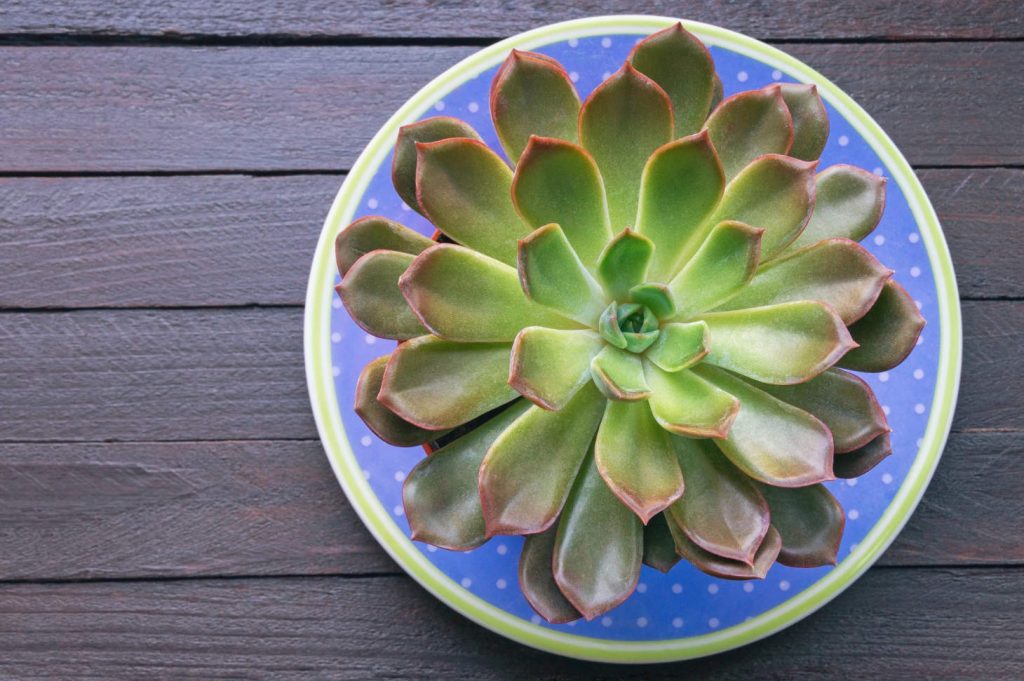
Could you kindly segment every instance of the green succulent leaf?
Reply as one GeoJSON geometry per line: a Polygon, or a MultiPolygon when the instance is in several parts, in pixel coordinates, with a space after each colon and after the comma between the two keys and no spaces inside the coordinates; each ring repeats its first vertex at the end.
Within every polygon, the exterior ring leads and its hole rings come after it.
{"type": "Polygon", "coordinates": [[[574,86],[567,72],[557,61],[544,55],[513,49],[499,70],[492,85],[490,103],[493,121],[500,141],[510,159],[515,163],[526,146],[531,135],[535,135],[574,141],[577,137],[577,124],[580,102],[574,86]]]}
{"type": "Polygon", "coordinates": [[[659,337],[646,353],[645,357],[660,369],[667,372],[677,372],[694,365],[707,355],[709,348],[709,334],[705,322],[692,322],[690,323],[670,323],[661,327],[659,337]]]}
{"type": "Polygon", "coordinates": [[[785,403],[733,375],[702,363],[691,370],[738,399],[742,406],[725,439],[714,441],[732,463],[749,476],[771,485],[786,487],[799,487],[818,483],[833,479],[832,470],[834,452],[831,432],[822,422],[807,412],[785,403]]]}
{"type": "Polygon", "coordinates": [[[594,450],[597,467],[612,492],[646,524],[654,515],[658,514],[683,494],[683,479],[675,452],[668,441],[668,434],[656,423],[646,403],[609,400],[595,442],[594,450]]]}
{"type": "Polygon", "coordinates": [[[645,281],[654,251],[654,245],[649,239],[628,228],[627,228],[607,244],[599,259],[597,271],[598,277],[609,297],[621,301],[627,298],[631,289],[645,281]]]}
{"type": "Polygon", "coordinates": [[[546,409],[556,411],[562,409],[581,387],[591,380],[590,367],[592,358],[598,354],[604,345],[599,335],[590,330],[558,330],[533,326],[522,330],[514,341],[510,369],[509,384],[530,401],[546,409]]]}
{"type": "Polygon", "coordinates": [[[714,75],[713,92],[711,103],[710,110],[714,110],[721,103],[724,98],[724,90],[723,83],[717,73],[714,75]]]}
{"type": "Polygon", "coordinates": [[[861,378],[842,370],[833,368],[806,382],[787,386],[760,384],[759,388],[783,401],[810,413],[825,423],[832,433],[836,452],[849,452],[864,446],[882,434],[890,431],[886,417],[870,387],[861,378]]]}
{"type": "Polygon", "coordinates": [[[671,509],[667,513],[668,525],[675,541],[677,552],[685,558],[698,569],[712,576],[725,579],[740,580],[763,579],[775,561],[781,548],[781,539],[778,532],[774,527],[770,527],[753,560],[753,565],[719,556],[703,549],[691,540],[676,523],[671,509]]]}
{"type": "Polygon", "coordinates": [[[798,301],[743,310],[706,313],[701,318],[707,323],[712,340],[709,352],[704,361],[765,383],[780,384],[794,384],[813,378],[837,362],[845,353],[856,345],[839,316],[827,305],[813,301],[798,301]]]}
{"type": "Polygon", "coordinates": [[[607,344],[590,362],[590,372],[595,383],[602,393],[611,400],[633,401],[646,399],[650,394],[650,388],[646,382],[642,362],[639,355],[607,344]]]}
{"type": "Polygon", "coordinates": [[[774,85],[762,89],[742,92],[723,100],[707,119],[706,126],[722,164],[727,180],[731,180],[756,159],[767,154],[788,154],[793,140],[793,123],[779,85],[774,85]]]}
{"type": "Polygon", "coordinates": [[[637,516],[612,493],[598,471],[593,455],[588,455],[559,522],[553,564],[555,579],[562,593],[588,621],[621,603],[632,593],[638,581],[642,557],[643,526],[637,516]]]}
{"type": "Polygon", "coordinates": [[[755,274],[760,257],[761,241],[764,230],[734,221],[724,221],[715,226],[693,256],[674,277],[668,285],[676,305],[676,318],[688,319],[699,313],[713,308],[728,300],[742,290],[755,274]]]}
{"type": "Polygon", "coordinates": [[[860,448],[853,451],[840,454],[836,456],[833,466],[834,474],[839,478],[857,478],[871,470],[892,453],[892,445],[889,433],[883,433],[867,444],[860,448]]]}
{"type": "Polygon", "coordinates": [[[363,369],[357,382],[354,406],[354,410],[372,432],[385,442],[397,446],[406,447],[424,444],[445,434],[447,430],[428,430],[412,424],[397,415],[379,402],[377,398],[390,356],[386,355],[369,362],[363,369]]]}
{"type": "Polygon", "coordinates": [[[587,385],[578,392],[564,408],[555,412],[533,406],[519,418],[493,443],[479,470],[479,488],[488,535],[505,534],[516,535],[540,532],[548,528],[560,513],[585,456],[591,445],[604,409],[604,401],[596,389],[587,385]]]}
{"type": "Polygon", "coordinates": [[[827,239],[774,260],[762,267],[744,290],[719,309],[730,310],[764,306],[802,300],[814,300],[829,304],[846,324],[851,324],[866,314],[878,297],[884,285],[892,277],[892,271],[885,267],[871,254],[855,242],[845,239],[827,239]]]}
{"type": "Polygon", "coordinates": [[[815,202],[814,163],[777,155],[764,155],[746,166],[727,186],[722,199],[709,224],[732,220],[765,230],[761,242],[761,261],[765,262],[779,253],[800,234],[807,222],[815,202]]]}
{"type": "Polygon", "coordinates": [[[843,509],[833,495],[821,484],[799,488],[779,488],[762,484],[761,490],[770,508],[772,525],[779,531],[782,542],[782,548],[777,559],[780,564],[795,567],[809,568],[835,564],[845,523],[843,509]]]}
{"type": "Polygon", "coordinates": [[[368,216],[355,221],[339,232],[335,240],[335,253],[337,266],[340,274],[344,276],[357,260],[369,252],[377,250],[387,250],[416,255],[435,244],[432,240],[396,222],[380,216],[368,216]]]}
{"type": "Polygon", "coordinates": [[[665,517],[665,512],[651,518],[644,528],[643,541],[643,563],[663,573],[668,573],[682,557],[676,552],[675,543],[665,517]]]}
{"type": "Polygon", "coordinates": [[[417,144],[417,196],[425,214],[438,229],[457,242],[507,264],[515,265],[517,252],[517,241],[528,233],[529,229],[520,219],[511,200],[512,170],[482,142],[459,138],[417,144]]]}
{"type": "Polygon", "coordinates": [[[837,237],[860,241],[873,231],[881,219],[885,203],[885,179],[854,166],[840,164],[831,166],[815,176],[816,198],[813,212],[805,228],[789,248],[795,249],[810,245],[823,239],[837,237]]]}
{"type": "Polygon", "coordinates": [[[715,89],[714,65],[710,53],[700,40],[684,29],[680,22],[673,26],[653,34],[639,42],[630,53],[628,60],[636,69],[650,78],[664,90],[671,101],[675,119],[674,137],[683,137],[699,130],[710,111],[715,89]]]}
{"type": "Polygon", "coordinates": [[[839,362],[840,366],[856,371],[877,372],[889,370],[900,364],[914,348],[925,325],[925,321],[916,304],[904,288],[892,280],[888,280],[883,288],[877,300],[868,312],[849,328],[850,334],[860,346],[846,354],[839,362]]]}
{"type": "Polygon", "coordinates": [[[599,320],[598,330],[601,336],[609,343],[616,348],[623,349],[627,348],[627,341],[625,335],[619,325],[618,312],[619,305],[613,302],[606,309],[602,314],[599,320]]]}
{"type": "Polygon", "coordinates": [[[550,224],[537,229],[519,243],[518,270],[521,287],[529,298],[570,318],[589,326],[595,326],[607,304],[604,291],[587,270],[571,246],[560,226],[556,224],[550,224]]]}
{"type": "Polygon", "coordinates": [[[419,336],[428,333],[408,305],[397,283],[415,257],[409,254],[386,250],[372,251],[361,258],[351,267],[336,290],[350,315],[362,329],[378,337],[402,340],[419,336]]]}
{"type": "Polygon", "coordinates": [[[395,189],[406,205],[422,214],[426,214],[418,199],[417,192],[418,143],[428,143],[455,138],[481,139],[477,132],[465,122],[455,118],[444,116],[430,118],[401,127],[398,135],[393,157],[392,178],[395,189]]]}
{"type": "Polygon", "coordinates": [[[580,140],[596,161],[605,183],[611,221],[613,230],[634,224],[637,209],[641,174],[648,158],[654,150],[671,140],[673,132],[673,114],[669,96],[653,81],[627,63],[595,89],[582,106],[579,122],[580,140]]]}
{"type": "Polygon", "coordinates": [[[641,179],[640,194],[636,223],[638,231],[653,242],[655,248],[649,276],[656,281],[667,281],[678,268],[684,247],[714,210],[722,196],[725,186],[725,177],[717,155],[706,130],[691,136],[671,142],[657,149],[646,162],[641,179]]]}
{"type": "Polygon", "coordinates": [[[647,381],[651,388],[649,403],[655,419],[662,428],[678,435],[701,438],[725,438],[742,406],[731,394],[720,389],[688,370],[667,372],[648,362],[645,366],[647,381]]]}
{"type": "Polygon", "coordinates": [[[478,489],[478,470],[487,450],[498,436],[530,406],[524,399],[420,461],[409,474],[403,486],[403,501],[413,540],[423,541],[446,549],[464,551],[483,544],[487,538],[478,489]]]}
{"type": "Polygon", "coordinates": [[[520,558],[518,571],[521,590],[533,609],[550,623],[567,623],[579,619],[581,615],[564,596],[555,581],[552,568],[557,530],[557,524],[543,532],[526,536],[520,558]]]}
{"type": "Polygon", "coordinates": [[[764,498],[749,478],[736,468],[716,447],[706,440],[694,440],[675,437],[672,442],[687,485],[686,493],[671,506],[670,514],[689,539],[706,551],[722,557],[752,565],[769,528],[769,510],[764,498]]]}
{"type": "Polygon", "coordinates": [[[666,285],[652,282],[648,282],[634,287],[630,290],[629,297],[631,301],[647,308],[659,319],[666,319],[672,317],[675,312],[675,305],[671,293],[666,285]]]}
{"type": "Polygon", "coordinates": [[[511,342],[522,328],[532,325],[563,329],[579,328],[579,324],[528,298],[521,288],[517,271],[498,261],[464,247],[451,244],[437,244],[416,257],[399,281],[401,291],[409,305],[426,327],[439,337],[460,342],[511,342]]]}
{"type": "Polygon", "coordinates": [[[512,188],[512,196],[516,208],[523,221],[533,227],[541,227],[550,223],[558,223],[582,262],[592,271],[605,245],[612,237],[605,187],[595,161],[583,148],[566,141],[548,138],[531,137],[516,167],[512,188]]]}
{"type": "Polygon", "coordinates": [[[511,343],[456,343],[429,335],[405,341],[392,353],[378,395],[379,402],[407,421],[423,428],[439,430],[458,426],[518,397],[518,393],[507,383],[511,343]]]}
{"type": "Polygon", "coordinates": [[[826,110],[814,84],[781,84],[781,92],[792,119],[794,136],[788,155],[806,161],[813,161],[819,158],[825,146],[829,131],[829,123],[826,110]]]}

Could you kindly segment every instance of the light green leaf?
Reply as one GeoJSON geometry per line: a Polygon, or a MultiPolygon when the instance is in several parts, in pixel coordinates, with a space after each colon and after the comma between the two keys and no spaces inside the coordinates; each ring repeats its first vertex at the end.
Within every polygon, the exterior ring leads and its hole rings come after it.
{"type": "Polygon", "coordinates": [[[829,306],[813,301],[799,301],[742,310],[706,313],[701,317],[708,325],[711,338],[710,350],[704,361],[765,383],[780,384],[798,383],[814,377],[837,362],[848,351],[856,345],[839,316],[829,306]]]}
{"type": "Polygon", "coordinates": [[[598,471],[593,455],[588,455],[559,522],[553,565],[555,579],[562,592],[580,613],[589,620],[604,613],[623,602],[633,591],[638,581],[642,557],[643,526],[637,516],[612,493],[598,471]]]}
{"type": "Polygon", "coordinates": [[[805,228],[789,248],[795,249],[810,245],[823,239],[837,237],[860,241],[873,231],[881,219],[885,204],[885,179],[854,166],[840,164],[829,167],[815,176],[816,199],[812,215],[805,228]]]}
{"type": "Polygon", "coordinates": [[[335,240],[335,256],[339,272],[343,277],[359,258],[373,250],[387,250],[416,255],[435,244],[432,240],[396,222],[380,216],[368,216],[355,221],[339,232],[335,240]]]}
{"type": "Polygon", "coordinates": [[[645,523],[663,510],[683,493],[683,479],[675,452],[668,442],[668,435],[655,421],[647,404],[640,402],[628,402],[609,400],[595,442],[595,459],[599,471],[613,493],[645,523]]]}
{"type": "Polygon", "coordinates": [[[607,345],[590,361],[590,372],[596,385],[606,397],[612,400],[634,401],[646,399],[650,394],[650,388],[646,382],[642,363],[638,354],[607,345]]]}
{"type": "Polygon", "coordinates": [[[605,188],[596,162],[583,148],[565,141],[548,138],[532,137],[516,168],[512,186],[512,196],[516,208],[525,223],[533,227],[540,227],[554,222],[560,226],[582,262],[592,271],[603,248],[612,236],[605,188]]]}
{"type": "Polygon", "coordinates": [[[603,290],[586,269],[571,246],[559,225],[550,224],[539,228],[519,243],[518,267],[521,286],[529,298],[538,303],[589,326],[595,326],[607,304],[603,290]]]}
{"type": "Polygon", "coordinates": [[[713,211],[722,197],[725,185],[725,177],[717,155],[706,130],[689,137],[674,141],[657,149],[646,162],[641,180],[637,222],[637,230],[652,241],[655,246],[650,278],[657,281],[668,281],[681,264],[680,259],[686,245],[713,211]]]}
{"type": "Polygon", "coordinates": [[[510,265],[516,263],[517,241],[529,232],[514,209],[511,197],[512,170],[482,142],[465,139],[449,139],[425,144],[417,144],[418,154],[416,184],[419,201],[427,216],[436,227],[456,242],[510,265]]]}
{"type": "Polygon", "coordinates": [[[577,125],[580,102],[574,86],[565,69],[554,59],[541,54],[513,49],[499,70],[492,85],[490,103],[493,122],[502,145],[511,160],[516,162],[532,135],[575,141],[577,137],[577,125]]]}
{"type": "Polygon", "coordinates": [[[435,430],[454,428],[518,397],[518,393],[507,384],[511,343],[459,343],[443,340],[433,336],[424,336],[404,342],[394,351],[388,364],[378,396],[380,402],[405,420],[424,428],[435,430]]]}
{"type": "Polygon", "coordinates": [[[562,410],[554,412],[533,406],[510,426],[494,443],[484,458],[479,475],[481,502],[489,536],[500,534],[520,535],[541,532],[550,526],[559,515],[586,454],[590,447],[604,409],[604,401],[596,389],[588,385],[578,392],[562,410]]]}
{"type": "Polygon", "coordinates": [[[669,289],[676,304],[676,319],[688,319],[699,313],[714,308],[729,299],[743,289],[755,274],[759,260],[763,230],[736,221],[725,221],[716,225],[696,252],[670,282],[669,289]]]}
{"type": "Polygon", "coordinates": [[[445,434],[447,430],[429,430],[418,427],[401,418],[378,401],[378,395],[390,355],[380,357],[368,363],[363,369],[357,382],[354,406],[354,410],[372,432],[385,442],[396,446],[407,447],[420,445],[436,439],[445,434]]]}
{"type": "Polygon", "coordinates": [[[673,132],[673,117],[671,103],[665,92],[653,81],[636,70],[627,62],[622,68],[598,86],[583,104],[579,122],[580,140],[598,164],[606,188],[612,229],[614,231],[634,224],[637,210],[641,174],[648,158],[654,150],[671,140],[673,132]]]}
{"type": "Polygon", "coordinates": [[[837,455],[833,464],[833,469],[836,477],[845,479],[858,477],[870,471],[883,460],[892,454],[892,445],[889,433],[884,433],[859,449],[837,455]]]}
{"type": "Polygon", "coordinates": [[[814,484],[832,479],[833,445],[831,433],[822,422],[806,412],[783,402],[737,377],[702,363],[693,368],[693,372],[740,400],[741,408],[725,439],[714,441],[734,465],[751,477],[771,485],[787,487],[798,487],[814,484]]]}
{"type": "Polygon", "coordinates": [[[665,512],[651,518],[644,528],[643,543],[643,563],[663,573],[668,573],[682,557],[676,551],[674,541],[665,517],[665,512]]]}
{"type": "Polygon", "coordinates": [[[647,381],[651,387],[650,406],[655,419],[662,428],[678,435],[703,438],[722,438],[726,436],[741,407],[740,403],[730,394],[714,386],[692,372],[687,370],[667,372],[648,362],[645,366],[647,381]]]}
{"type": "Polygon", "coordinates": [[[707,119],[706,126],[723,167],[727,180],[731,180],[758,157],[767,154],[788,154],[793,140],[793,126],[791,116],[783,98],[780,86],[774,85],[762,89],[741,92],[722,101],[707,119]]]}
{"type": "Polygon", "coordinates": [[[825,146],[829,131],[829,123],[825,107],[814,84],[802,84],[786,83],[780,85],[783,98],[792,118],[794,135],[789,155],[802,160],[809,161],[818,160],[825,146]]]}
{"type": "Polygon", "coordinates": [[[517,270],[465,247],[449,244],[438,244],[417,256],[398,283],[409,305],[426,327],[439,337],[462,342],[481,342],[512,341],[522,328],[533,325],[555,328],[580,328],[579,324],[526,297],[520,285],[517,270]]]}
{"type": "Polygon", "coordinates": [[[401,127],[398,135],[393,158],[392,177],[395,189],[406,205],[422,214],[426,214],[417,197],[417,171],[418,161],[417,144],[435,142],[446,139],[461,138],[480,140],[478,133],[464,121],[446,116],[439,116],[430,118],[401,127]]]}
{"type": "Polygon", "coordinates": [[[627,228],[608,243],[600,257],[597,270],[598,277],[609,297],[621,302],[627,299],[632,288],[645,282],[655,247],[649,239],[627,228]]]}
{"type": "Polygon", "coordinates": [[[520,401],[504,411],[420,461],[409,474],[403,486],[403,498],[405,513],[410,525],[412,539],[452,550],[469,550],[484,543],[487,537],[478,488],[478,470],[486,452],[493,442],[530,405],[525,401],[520,401]]]}
{"type": "Polygon", "coordinates": [[[523,594],[534,610],[550,623],[566,623],[579,619],[581,615],[564,596],[555,581],[552,568],[555,542],[557,534],[557,523],[543,532],[527,536],[524,542],[518,569],[520,586],[523,594]]]}
{"type": "Polygon", "coordinates": [[[599,335],[590,330],[556,330],[540,327],[527,327],[520,332],[513,345],[509,384],[525,397],[539,406],[554,411],[562,409],[581,387],[591,380],[590,367],[591,359],[599,353],[604,345],[599,335]]]}
{"type": "Polygon", "coordinates": [[[666,319],[672,317],[675,312],[675,305],[671,293],[666,285],[658,283],[648,282],[650,283],[641,284],[630,289],[629,298],[632,302],[647,307],[659,319],[666,319]]]}
{"type": "Polygon", "coordinates": [[[701,360],[709,351],[709,336],[707,325],[701,321],[691,323],[674,323],[666,324],[661,327],[659,337],[647,351],[645,357],[662,370],[668,372],[675,372],[688,368],[701,360]]]}
{"type": "Polygon", "coordinates": [[[372,251],[361,258],[351,267],[336,290],[350,315],[362,329],[375,336],[400,340],[416,337],[428,333],[408,305],[399,288],[398,281],[413,260],[413,255],[387,250],[372,251]]]}
{"type": "Polygon", "coordinates": [[[835,564],[843,533],[845,522],[843,509],[833,495],[822,484],[799,488],[778,488],[763,484],[761,488],[770,508],[772,525],[779,531],[782,542],[782,548],[777,559],[780,564],[794,567],[809,568],[835,564]]]}
{"type": "Polygon", "coordinates": [[[900,364],[914,348],[925,325],[925,321],[916,304],[903,287],[890,279],[883,288],[876,302],[866,314],[849,328],[850,334],[860,346],[846,354],[839,362],[840,366],[857,371],[876,372],[889,370],[900,364]]]}

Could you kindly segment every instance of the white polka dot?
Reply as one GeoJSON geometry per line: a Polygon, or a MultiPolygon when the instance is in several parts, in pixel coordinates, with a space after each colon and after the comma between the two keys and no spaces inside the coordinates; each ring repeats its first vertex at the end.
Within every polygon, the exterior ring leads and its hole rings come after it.
{"type": "Polygon", "coordinates": [[[672,623],[673,627],[677,628],[681,628],[682,627],[684,623],[682,618],[680,617],[677,617],[673,618],[672,623]]]}
{"type": "Polygon", "coordinates": [[[443,111],[445,108],[445,103],[442,99],[442,101],[438,101],[434,106],[434,109],[438,111],[443,111]]]}
{"type": "Polygon", "coordinates": [[[601,46],[604,48],[610,48],[612,44],[612,40],[610,38],[606,37],[601,40],[601,46]]]}
{"type": "Polygon", "coordinates": [[[427,548],[428,552],[435,553],[438,549],[436,546],[432,545],[428,545],[427,548]]]}
{"type": "Polygon", "coordinates": [[[681,584],[676,583],[672,585],[671,589],[674,594],[679,594],[682,592],[683,588],[681,584]]]}
{"type": "Polygon", "coordinates": [[[882,408],[883,412],[886,416],[890,415],[891,411],[890,407],[887,405],[883,405],[882,408]]]}
{"type": "Polygon", "coordinates": [[[855,487],[859,481],[855,478],[851,478],[853,479],[847,479],[846,481],[846,485],[850,487],[855,487]]]}
{"type": "Polygon", "coordinates": [[[610,71],[606,71],[602,73],[602,80],[606,80],[612,75],[610,71]]]}
{"type": "Polygon", "coordinates": [[[910,275],[915,278],[920,276],[921,274],[921,270],[918,266],[913,266],[910,270],[910,275]]]}
{"type": "Polygon", "coordinates": [[[921,369],[917,369],[913,371],[913,376],[916,380],[920,380],[923,379],[924,375],[924,371],[921,369]]]}
{"type": "Polygon", "coordinates": [[[739,71],[736,77],[739,82],[745,82],[749,79],[749,74],[745,71],[739,71]]]}
{"type": "Polygon", "coordinates": [[[606,616],[601,619],[601,624],[605,627],[609,627],[612,625],[613,621],[611,617],[607,616],[606,616]]]}
{"type": "Polygon", "coordinates": [[[852,509],[848,512],[848,516],[850,520],[856,520],[858,519],[860,515],[858,510],[856,509],[852,509]]]}
{"type": "Polygon", "coordinates": [[[786,580],[783,580],[779,582],[779,586],[780,590],[784,591],[788,591],[790,587],[790,583],[786,580]]]}
{"type": "Polygon", "coordinates": [[[914,302],[918,309],[921,310],[923,306],[921,301],[917,300],[914,301],[914,302]]]}
{"type": "Polygon", "coordinates": [[[851,545],[850,549],[850,553],[851,553],[855,552],[858,546],[859,545],[855,543],[851,545]]]}
{"type": "Polygon", "coordinates": [[[337,366],[333,366],[332,369],[332,375],[335,377],[339,377],[341,372],[341,368],[337,366]]]}
{"type": "Polygon", "coordinates": [[[503,544],[499,544],[496,548],[497,553],[500,555],[506,555],[508,551],[508,547],[507,546],[503,544]]]}
{"type": "Polygon", "coordinates": [[[575,71],[571,71],[569,75],[572,82],[574,83],[578,82],[578,81],[580,77],[579,73],[575,71]]]}
{"type": "Polygon", "coordinates": [[[888,382],[890,375],[888,371],[882,371],[878,376],[878,380],[883,383],[888,382]]]}
{"type": "Polygon", "coordinates": [[[878,176],[883,176],[884,174],[884,169],[881,167],[877,167],[873,169],[873,173],[878,176]]]}
{"type": "Polygon", "coordinates": [[[912,243],[918,243],[920,239],[920,235],[916,232],[913,232],[908,235],[908,240],[912,243]]]}
{"type": "Polygon", "coordinates": [[[845,135],[840,135],[837,141],[838,141],[839,146],[844,147],[848,146],[849,142],[849,138],[845,135]]]}
{"type": "Polygon", "coordinates": [[[365,479],[368,480],[371,478],[371,474],[369,470],[364,470],[362,471],[365,479]]]}
{"type": "Polygon", "coordinates": [[[708,593],[713,594],[711,595],[717,594],[719,590],[719,586],[716,584],[709,584],[707,588],[708,593]]]}
{"type": "Polygon", "coordinates": [[[644,583],[639,583],[636,588],[637,593],[646,593],[647,589],[647,585],[644,583]]]}
{"type": "Polygon", "coordinates": [[[340,299],[341,298],[335,298],[332,302],[332,307],[335,309],[339,309],[342,307],[342,303],[340,299]]]}
{"type": "Polygon", "coordinates": [[[337,343],[341,341],[341,335],[339,332],[335,332],[331,334],[331,339],[332,343],[337,343]]]}
{"type": "Polygon", "coordinates": [[[636,621],[637,626],[641,628],[645,628],[648,624],[648,620],[646,617],[640,616],[636,621]]]}
{"type": "Polygon", "coordinates": [[[568,45],[573,48],[577,47],[579,43],[578,39],[576,38],[570,38],[568,41],[568,45]]]}
{"type": "Polygon", "coordinates": [[[472,584],[472,580],[467,577],[465,577],[461,579],[460,583],[463,588],[470,588],[472,584]]]}
{"type": "Polygon", "coordinates": [[[923,336],[919,336],[916,342],[917,347],[918,346],[922,345],[924,341],[924,337],[923,336]]]}
{"type": "Polygon", "coordinates": [[[401,206],[402,211],[408,212],[412,212],[412,208],[405,203],[403,202],[401,206]]]}
{"type": "Polygon", "coordinates": [[[876,235],[873,240],[876,245],[880,246],[884,245],[886,240],[884,236],[882,235],[876,235]]]}
{"type": "Polygon", "coordinates": [[[714,629],[719,627],[720,623],[719,619],[714,617],[709,619],[708,624],[710,628],[714,629]]]}
{"type": "Polygon", "coordinates": [[[404,509],[401,505],[396,505],[393,509],[393,514],[398,517],[400,517],[404,515],[404,509]]]}
{"type": "Polygon", "coordinates": [[[534,624],[538,624],[538,626],[541,622],[541,620],[540,616],[535,614],[531,618],[531,622],[534,624]]]}
{"type": "Polygon", "coordinates": [[[781,80],[783,73],[779,70],[773,70],[771,74],[771,78],[776,81],[781,80]]]}
{"type": "Polygon", "coordinates": [[[372,345],[377,342],[377,338],[372,335],[368,334],[364,337],[365,344],[372,345]]]}
{"type": "Polygon", "coordinates": [[[919,449],[923,441],[920,437],[916,441],[916,445],[919,449]]]}
{"type": "Polygon", "coordinates": [[[570,622],[569,623],[568,621],[567,626],[571,627],[575,627],[577,625],[577,621],[575,620],[570,622]]]}
{"type": "Polygon", "coordinates": [[[468,111],[472,113],[475,113],[479,111],[479,105],[476,101],[469,103],[468,107],[468,111]]]}
{"type": "Polygon", "coordinates": [[[745,582],[742,587],[744,592],[749,593],[753,592],[754,588],[753,584],[749,582],[745,582]]]}
{"type": "Polygon", "coordinates": [[[367,204],[370,209],[376,209],[379,205],[379,204],[378,200],[374,198],[370,198],[367,204]]]}
{"type": "Polygon", "coordinates": [[[922,414],[924,413],[926,409],[924,404],[920,403],[919,403],[915,405],[914,410],[916,414],[922,414]]]}
{"type": "Polygon", "coordinates": [[[404,472],[399,470],[394,473],[394,478],[396,482],[403,482],[406,476],[404,472]]]}
{"type": "Polygon", "coordinates": [[[496,582],[496,587],[500,590],[504,590],[507,586],[507,582],[504,578],[499,578],[496,582]]]}
{"type": "Polygon", "coordinates": [[[363,446],[367,447],[371,446],[372,442],[372,438],[367,435],[362,437],[360,441],[363,446]]]}
{"type": "Polygon", "coordinates": [[[893,477],[890,473],[886,473],[882,475],[881,479],[883,483],[884,484],[888,485],[892,483],[893,481],[893,477]]]}

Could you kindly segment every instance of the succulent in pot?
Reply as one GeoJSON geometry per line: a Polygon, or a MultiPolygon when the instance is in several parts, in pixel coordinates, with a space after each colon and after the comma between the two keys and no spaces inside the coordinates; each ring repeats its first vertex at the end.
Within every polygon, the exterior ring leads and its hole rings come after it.
{"type": "Polygon", "coordinates": [[[829,131],[825,109],[813,85],[775,85],[724,99],[711,57],[699,40],[678,25],[639,41],[624,65],[581,102],[565,69],[546,55],[513,51],[498,71],[491,90],[492,118],[505,155],[487,147],[468,124],[450,117],[429,118],[402,128],[395,146],[393,176],[396,192],[443,235],[434,241],[383,217],[362,217],[337,236],[338,293],[354,320],[373,335],[400,341],[395,351],[366,365],[357,386],[356,411],[380,438],[398,446],[432,445],[405,481],[404,502],[413,538],[452,550],[470,550],[496,535],[526,535],[519,565],[521,588],[534,609],[551,623],[598,616],[624,601],[636,586],[642,562],[666,572],[682,558],[711,575],[732,579],[761,579],[775,562],[804,568],[835,563],[845,514],[822,482],[864,474],[891,452],[888,423],[868,385],[849,370],[878,372],[897,366],[913,348],[925,321],[891,272],[859,244],[877,225],[884,207],[884,179],[852,166],[817,167],[829,131]]]}

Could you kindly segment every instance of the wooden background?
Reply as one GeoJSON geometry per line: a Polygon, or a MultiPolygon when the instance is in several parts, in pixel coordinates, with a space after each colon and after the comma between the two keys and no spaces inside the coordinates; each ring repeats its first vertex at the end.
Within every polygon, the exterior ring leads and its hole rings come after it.
{"type": "Polygon", "coordinates": [[[0,679],[133,678],[652,678],[1020,678],[1024,670],[1024,365],[1018,355],[1024,342],[1024,14],[1020,1],[703,2],[545,1],[222,1],[6,0],[0,17],[0,679]],[[302,367],[302,302],[309,261],[326,211],[355,155],[394,109],[437,73],[480,47],[520,30],[563,19],[614,12],[648,12],[708,21],[767,40],[811,64],[855,97],[886,129],[918,170],[946,228],[963,298],[965,349],[960,403],[947,451],[922,505],[880,564],[824,610],[784,632],[741,650],[690,663],[632,669],[579,663],[530,650],[482,630],[443,606],[404,576],[368,535],[339,490],[320,447],[308,404],[302,367]]]}

